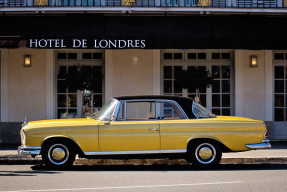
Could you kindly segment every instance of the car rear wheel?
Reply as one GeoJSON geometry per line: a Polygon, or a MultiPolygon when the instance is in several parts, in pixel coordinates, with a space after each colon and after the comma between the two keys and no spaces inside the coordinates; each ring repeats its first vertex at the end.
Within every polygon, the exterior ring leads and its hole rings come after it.
{"type": "Polygon", "coordinates": [[[203,141],[205,142],[199,142],[191,144],[191,145],[188,150],[187,155],[187,161],[191,163],[193,166],[202,168],[205,167],[211,167],[216,165],[219,164],[220,161],[222,156],[222,153],[221,149],[217,143],[215,142],[207,141],[203,141]]]}
{"type": "Polygon", "coordinates": [[[72,165],[75,159],[75,152],[73,148],[69,143],[63,142],[53,142],[46,144],[43,148],[42,154],[42,158],[46,166],[50,167],[55,168],[61,169],[66,168],[72,165]]]}

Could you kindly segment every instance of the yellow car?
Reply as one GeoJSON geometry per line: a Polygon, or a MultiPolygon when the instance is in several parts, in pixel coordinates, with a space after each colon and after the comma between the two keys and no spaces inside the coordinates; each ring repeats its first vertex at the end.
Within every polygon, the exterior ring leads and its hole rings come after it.
{"type": "Polygon", "coordinates": [[[203,167],[208,167],[213,166],[219,163],[223,152],[238,151],[245,151],[253,149],[259,149],[272,147],[267,139],[267,132],[264,122],[247,118],[226,116],[216,116],[190,98],[174,96],[128,96],[126,97],[116,97],[109,100],[96,115],[86,119],[65,119],[36,121],[24,123],[20,133],[22,145],[18,149],[19,154],[36,156],[41,155],[44,162],[47,166],[58,168],[64,168],[72,165],[77,154],[81,157],[89,158],[184,158],[194,166],[203,167]]]}

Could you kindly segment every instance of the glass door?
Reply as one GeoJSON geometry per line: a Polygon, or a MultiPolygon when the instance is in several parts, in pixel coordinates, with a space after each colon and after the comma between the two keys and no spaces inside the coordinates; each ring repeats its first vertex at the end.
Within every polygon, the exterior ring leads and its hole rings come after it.
{"type": "Polygon", "coordinates": [[[274,105],[273,103],[274,109],[274,119],[272,135],[272,139],[286,139],[287,137],[287,66],[286,64],[282,64],[280,65],[275,65],[274,68],[274,105]]]}
{"type": "Polygon", "coordinates": [[[102,95],[103,90],[102,85],[103,83],[102,66],[82,66],[84,71],[91,71],[93,80],[92,81],[92,85],[88,86],[84,89],[81,91],[82,105],[82,111],[81,116],[84,117],[90,116],[94,113],[98,112],[98,110],[102,107],[103,101],[103,93],[102,95]]]}
{"type": "Polygon", "coordinates": [[[67,87],[67,78],[69,66],[59,66],[57,70],[58,70],[57,77],[57,118],[59,119],[72,118],[76,118],[77,116],[78,99],[78,95],[77,90],[72,87],[67,87]]]}
{"type": "MultiPolygon", "coordinates": [[[[200,104],[205,107],[207,107],[206,102],[206,97],[207,91],[206,87],[199,87],[200,99],[200,104]]],[[[205,66],[188,66],[187,69],[190,70],[196,70],[196,69],[200,71],[206,71],[207,69],[207,67],[205,66]]],[[[188,93],[188,97],[190,97],[194,99],[196,98],[196,89],[187,89],[188,93]]]]}
{"type": "Polygon", "coordinates": [[[103,83],[102,76],[103,78],[102,66],[96,66],[78,65],[76,74],[73,74],[75,66],[58,66],[57,83],[57,118],[61,119],[68,118],[84,118],[91,115],[96,112],[102,107],[103,101],[103,83]]]}
{"type": "Polygon", "coordinates": [[[104,83],[103,79],[104,69],[104,51],[98,51],[96,52],[91,50],[77,51],[56,51],[56,56],[56,118],[62,119],[67,118],[84,118],[91,115],[96,112],[102,107],[104,100],[104,83]]]}
{"type": "Polygon", "coordinates": [[[212,100],[211,98],[212,106],[212,113],[219,115],[227,116],[231,115],[231,88],[230,83],[231,73],[230,66],[218,65],[212,65],[212,75],[214,79],[212,86],[212,100]]]}

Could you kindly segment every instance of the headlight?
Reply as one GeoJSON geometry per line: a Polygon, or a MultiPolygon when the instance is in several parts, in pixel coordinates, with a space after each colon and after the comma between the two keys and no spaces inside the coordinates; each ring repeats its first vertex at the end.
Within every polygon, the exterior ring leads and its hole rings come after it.
{"type": "Polygon", "coordinates": [[[20,132],[21,139],[21,143],[22,145],[26,145],[26,135],[24,129],[22,128],[20,132]]]}

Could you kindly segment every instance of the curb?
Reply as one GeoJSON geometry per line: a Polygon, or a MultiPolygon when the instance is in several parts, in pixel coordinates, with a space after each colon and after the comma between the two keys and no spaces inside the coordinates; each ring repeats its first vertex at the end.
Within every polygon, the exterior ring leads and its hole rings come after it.
{"type": "MultiPolygon", "coordinates": [[[[140,159],[142,160],[134,159],[127,160],[99,159],[90,159],[92,160],[86,159],[77,159],[74,164],[95,165],[168,165],[185,164],[189,164],[186,160],[182,159],[176,159],[172,160],[164,159],[140,159]]],[[[219,164],[287,164],[287,157],[272,157],[254,158],[250,158],[240,157],[238,158],[224,158],[223,157],[219,164]]]]}
{"type": "MultiPolygon", "coordinates": [[[[131,159],[127,160],[109,159],[76,159],[74,163],[76,165],[174,165],[178,164],[183,165],[190,164],[183,159],[176,159],[172,160],[164,159],[131,159]]],[[[263,157],[257,158],[259,157],[249,158],[241,157],[235,158],[223,158],[220,163],[221,164],[287,164],[287,157],[263,157]]],[[[0,156],[0,165],[28,165],[43,164],[41,158],[31,159],[32,158],[27,159],[7,158],[1,158],[0,156]]]]}
{"type": "Polygon", "coordinates": [[[287,164],[287,157],[241,157],[237,158],[223,158],[220,163],[223,164],[287,164]]]}

